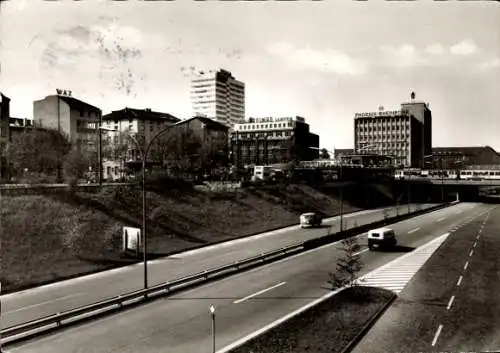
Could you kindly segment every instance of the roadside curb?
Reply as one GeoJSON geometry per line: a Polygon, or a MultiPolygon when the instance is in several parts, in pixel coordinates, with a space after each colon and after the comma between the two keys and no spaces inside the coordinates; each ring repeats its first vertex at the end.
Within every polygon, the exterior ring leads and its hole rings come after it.
{"type": "Polygon", "coordinates": [[[359,342],[368,332],[375,324],[378,320],[394,302],[398,297],[395,292],[390,299],[374,314],[362,328],[354,338],[344,347],[340,353],[350,353],[359,342]]]}

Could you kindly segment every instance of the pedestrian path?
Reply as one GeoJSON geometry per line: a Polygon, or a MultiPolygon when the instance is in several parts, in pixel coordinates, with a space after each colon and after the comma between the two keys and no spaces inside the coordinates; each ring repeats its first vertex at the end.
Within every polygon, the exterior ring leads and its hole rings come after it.
{"type": "Polygon", "coordinates": [[[387,289],[399,294],[415,274],[447,238],[450,233],[446,233],[426,244],[418,248],[363,276],[356,281],[359,286],[369,286],[387,289]]]}

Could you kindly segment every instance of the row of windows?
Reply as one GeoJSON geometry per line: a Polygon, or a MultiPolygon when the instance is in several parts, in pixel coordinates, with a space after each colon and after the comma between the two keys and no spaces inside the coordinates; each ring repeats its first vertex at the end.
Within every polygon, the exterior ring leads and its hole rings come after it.
{"type": "Polygon", "coordinates": [[[376,135],[362,134],[357,134],[358,139],[373,140],[377,140],[398,139],[409,139],[410,135],[409,133],[403,134],[405,133],[401,133],[397,134],[389,134],[379,135],[381,134],[376,135]]]}
{"type": "Polygon", "coordinates": [[[245,138],[254,138],[258,137],[262,138],[269,137],[287,137],[292,136],[292,131],[276,131],[274,132],[269,132],[264,135],[266,136],[262,136],[262,134],[252,132],[244,133],[240,133],[238,136],[244,139],[245,138]]]}

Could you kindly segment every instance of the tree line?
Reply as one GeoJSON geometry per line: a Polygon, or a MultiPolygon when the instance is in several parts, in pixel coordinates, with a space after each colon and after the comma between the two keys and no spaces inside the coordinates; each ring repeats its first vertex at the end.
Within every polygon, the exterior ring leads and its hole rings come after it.
{"type": "MultiPolygon", "coordinates": [[[[57,130],[37,128],[14,136],[10,141],[2,145],[1,150],[2,159],[1,168],[2,179],[18,183],[54,183],[59,182],[76,183],[82,180],[97,181],[99,169],[99,160],[98,137],[97,133],[92,148],[87,148],[78,141],[73,141],[57,130]]],[[[229,162],[228,155],[228,142],[225,133],[205,140],[190,129],[174,127],[153,142],[147,157],[147,168],[153,165],[158,169],[165,171],[173,177],[191,177],[214,173],[219,169],[227,166],[229,162]]],[[[115,134],[103,134],[101,140],[101,157],[103,161],[111,160],[118,162],[124,174],[132,174],[138,171],[141,163],[133,163],[142,161],[142,153],[149,142],[143,134],[125,131],[115,134]]]]}

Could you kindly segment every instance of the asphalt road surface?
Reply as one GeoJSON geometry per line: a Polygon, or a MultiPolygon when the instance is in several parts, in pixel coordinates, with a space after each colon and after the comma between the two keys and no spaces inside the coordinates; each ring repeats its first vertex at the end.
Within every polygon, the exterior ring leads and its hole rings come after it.
{"type": "MultiPolygon", "coordinates": [[[[36,288],[24,291],[1,296],[2,306],[2,318],[0,327],[5,328],[99,301],[143,288],[143,265],[141,264],[124,267],[36,288]]],[[[179,254],[162,259],[148,262],[148,281],[150,286],[179,278],[231,263],[237,260],[257,255],[267,251],[277,249],[296,242],[314,238],[327,233],[327,228],[315,229],[301,229],[298,225],[263,234],[179,254]]],[[[383,219],[385,209],[377,209],[363,211],[345,215],[344,224],[349,228],[383,219]]],[[[333,225],[332,230],[339,230],[339,218],[335,217],[323,223],[333,225]]],[[[408,206],[399,206],[398,213],[402,214],[408,212],[408,206]]],[[[423,204],[422,208],[430,207],[435,204],[423,204]]],[[[394,206],[390,211],[393,216],[396,212],[394,206]]],[[[416,205],[411,205],[411,211],[415,210],[416,205]]]]}
{"type": "Polygon", "coordinates": [[[500,206],[482,205],[476,208],[485,211],[482,215],[452,232],[436,253],[419,271],[400,294],[398,298],[357,346],[352,353],[387,352],[500,352],[500,346],[500,206]]]}
{"type": "MultiPolygon", "coordinates": [[[[7,347],[8,352],[48,352],[84,352],[88,353],[133,352],[205,353],[211,349],[211,317],[208,310],[211,304],[216,305],[216,348],[220,349],[320,297],[329,291],[326,281],[337,257],[342,255],[339,243],[335,243],[215,282],[198,287],[171,297],[157,300],[148,304],[71,328],[31,341],[7,347]]],[[[408,250],[422,245],[444,234],[467,218],[479,212],[485,207],[472,204],[459,204],[407,220],[393,226],[399,237],[399,244],[408,250]]],[[[405,251],[397,252],[367,252],[366,236],[362,234],[359,238],[363,248],[360,253],[364,266],[362,274],[367,273],[403,255],[405,251]]]]}

